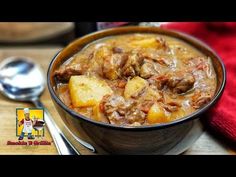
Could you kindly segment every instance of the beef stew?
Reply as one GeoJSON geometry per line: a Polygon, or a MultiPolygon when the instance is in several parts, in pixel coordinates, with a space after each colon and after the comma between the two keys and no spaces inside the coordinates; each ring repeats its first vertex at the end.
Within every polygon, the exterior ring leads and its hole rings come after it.
{"type": "Polygon", "coordinates": [[[183,41],[169,36],[153,34],[136,34],[119,35],[98,40],[85,47],[70,59],[63,64],[54,74],[57,84],[56,90],[60,98],[66,106],[78,113],[92,119],[106,123],[124,126],[138,126],[165,123],[181,118],[190,114],[199,109],[211,100],[215,93],[217,81],[215,72],[210,58],[183,41]]]}

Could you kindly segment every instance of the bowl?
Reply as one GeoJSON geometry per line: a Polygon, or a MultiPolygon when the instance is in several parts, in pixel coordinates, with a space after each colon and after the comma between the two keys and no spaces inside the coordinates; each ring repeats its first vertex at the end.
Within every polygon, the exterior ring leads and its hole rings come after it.
{"type": "Polygon", "coordinates": [[[224,65],[220,58],[212,49],[202,42],[186,34],[175,31],[163,29],[155,27],[150,27],[130,26],[128,27],[121,27],[95,32],[75,40],[58,53],[52,60],[49,66],[47,76],[47,83],[50,94],[55,106],[66,126],[78,137],[94,146],[97,154],[180,154],[189,148],[199,137],[202,133],[203,129],[201,119],[205,119],[202,114],[214,106],[221,96],[225,86],[226,80],[226,73],[224,65]],[[180,39],[186,42],[208,56],[212,59],[213,66],[216,72],[217,80],[217,86],[215,94],[212,100],[203,107],[190,115],[168,123],[136,127],[123,127],[95,121],[75,112],[67,107],[59,98],[55,90],[56,82],[53,76],[54,71],[62,64],[88,44],[96,40],[106,37],[123,34],[131,34],[133,33],[150,33],[166,35],[180,39]]]}

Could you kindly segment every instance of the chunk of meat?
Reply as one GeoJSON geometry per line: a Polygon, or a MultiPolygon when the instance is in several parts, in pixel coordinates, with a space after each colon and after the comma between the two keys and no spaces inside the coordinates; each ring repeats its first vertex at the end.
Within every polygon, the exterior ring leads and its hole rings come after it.
{"type": "Polygon", "coordinates": [[[145,121],[146,115],[143,111],[138,109],[135,107],[134,107],[130,110],[129,110],[125,116],[125,117],[128,122],[128,124],[132,124],[136,122],[137,124],[137,122],[141,124],[142,125],[145,121]]]}
{"type": "Polygon", "coordinates": [[[68,82],[71,76],[76,75],[82,75],[86,73],[84,72],[87,72],[90,66],[89,62],[92,58],[93,56],[93,52],[88,55],[90,56],[84,55],[86,54],[77,55],[73,56],[73,62],[72,62],[69,64],[63,64],[59,69],[54,72],[54,76],[58,81],[63,82],[68,82]]]}
{"type": "Polygon", "coordinates": [[[113,47],[112,51],[114,52],[112,53],[123,53],[124,52],[122,48],[118,47],[113,47]]]}
{"type": "Polygon", "coordinates": [[[143,58],[139,56],[138,52],[130,52],[132,53],[128,54],[128,58],[123,68],[122,67],[122,72],[124,76],[129,77],[129,76],[134,77],[134,76],[139,75],[141,67],[142,61],[143,63],[143,58]]]}
{"type": "Polygon", "coordinates": [[[142,57],[142,58],[147,60],[152,61],[161,65],[162,66],[168,67],[172,65],[173,65],[173,57],[171,53],[167,53],[163,50],[157,50],[150,48],[146,49],[141,49],[139,53],[140,57],[142,57]]]}
{"type": "Polygon", "coordinates": [[[57,80],[61,82],[65,82],[69,81],[69,80],[72,75],[81,75],[87,70],[88,66],[86,64],[80,65],[82,64],[77,64],[73,65],[65,65],[61,66],[58,70],[55,71],[54,76],[57,80]]]}
{"type": "Polygon", "coordinates": [[[107,95],[106,97],[105,95],[100,105],[100,107],[109,120],[110,124],[127,125],[134,124],[135,122],[138,123],[143,124],[145,121],[146,114],[141,110],[139,109],[137,109],[137,104],[134,100],[130,99],[126,99],[126,101],[122,96],[116,95],[107,95]]]}
{"type": "Polygon", "coordinates": [[[165,86],[171,90],[174,93],[180,94],[185,92],[192,88],[194,84],[195,80],[194,76],[190,73],[182,72],[175,72],[171,74],[169,74],[158,76],[154,76],[152,77],[148,80],[151,85],[155,85],[159,90],[163,89],[165,86]]]}
{"type": "Polygon", "coordinates": [[[167,86],[171,89],[172,89],[173,92],[179,94],[183,93],[187,91],[193,87],[195,80],[194,76],[190,73],[182,72],[177,72],[173,74],[168,78],[167,86]]]}
{"type": "Polygon", "coordinates": [[[211,99],[211,97],[209,96],[201,96],[201,97],[197,99],[195,103],[193,105],[194,108],[197,109],[203,106],[208,103],[211,99]]]}
{"type": "MultiPolygon", "coordinates": [[[[126,53],[123,53],[123,51],[121,48],[115,47],[112,48],[108,46],[100,46],[95,53],[94,57],[94,61],[98,63],[99,67],[100,69],[101,67],[101,72],[99,72],[99,75],[106,78],[110,80],[114,80],[120,77],[120,68],[122,68],[126,61],[128,56],[127,55],[126,53]]],[[[90,64],[93,65],[93,64],[94,63],[90,64]]]]}
{"type": "Polygon", "coordinates": [[[131,100],[126,101],[123,97],[116,95],[106,95],[105,97],[104,95],[102,102],[101,100],[100,107],[101,109],[108,118],[111,124],[116,124],[121,125],[126,123],[126,121],[125,117],[126,113],[133,105],[133,101],[131,100]]]}
{"type": "Polygon", "coordinates": [[[127,55],[117,54],[113,54],[109,56],[106,56],[103,61],[102,70],[103,74],[107,79],[114,80],[118,78],[121,74],[119,73],[121,72],[120,69],[124,64],[125,61],[127,57],[127,55]]]}
{"type": "Polygon", "coordinates": [[[143,79],[147,79],[154,75],[158,73],[158,71],[156,70],[153,62],[145,60],[144,64],[141,66],[140,73],[140,77],[145,78],[143,79]]]}

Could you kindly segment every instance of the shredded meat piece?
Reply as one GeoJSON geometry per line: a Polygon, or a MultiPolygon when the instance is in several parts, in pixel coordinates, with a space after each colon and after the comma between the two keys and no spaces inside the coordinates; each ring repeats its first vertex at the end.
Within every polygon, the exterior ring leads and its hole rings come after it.
{"type": "Polygon", "coordinates": [[[167,44],[165,39],[161,37],[157,37],[156,40],[159,44],[161,46],[159,47],[163,49],[166,50],[168,49],[169,51],[169,46],[167,44]]]}
{"type": "Polygon", "coordinates": [[[166,66],[168,66],[172,64],[166,60],[168,59],[161,58],[157,58],[159,59],[154,59],[154,61],[155,61],[161,65],[166,66]]]}
{"type": "Polygon", "coordinates": [[[188,65],[190,66],[194,66],[195,67],[205,62],[203,61],[205,60],[204,57],[196,57],[194,58],[190,58],[187,62],[188,65]]]}
{"type": "Polygon", "coordinates": [[[199,91],[198,91],[193,95],[191,105],[192,103],[193,108],[198,109],[205,105],[206,104],[211,100],[212,96],[207,93],[199,91]]]}
{"type": "Polygon", "coordinates": [[[144,59],[147,60],[152,61],[166,67],[173,65],[173,60],[169,57],[171,56],[163,56],[160,51],[158,53],[155,49],[154,51],[152,50],[143,50],[139,52],[139,56],[144,59]]]}
{"type": "Polygon", "coordinates": [[[108,96],[104,96],[102,101],[100,104],[100,109],[102,110],[109,120],[109,121],[111,124],[126,125],[132,124],[136,122],[143,124],[145,120],[146,116],[146,115],[142,110],[138,109],[137,110],[137,105],[135,101],[130,99],[126,100],[121,96],[115,95],[106,95],[108,96]]]}
{"type": "Polygon", "coordinates": [[[126,123],[126,121],[125,117],[126,113],[133,105],[133,101],[131,100],[126,101],[123,97],[116,95],[106,95],[105,97],[104,95],[102,102],[101,100],[100,106],[101,110],[105,112],[104,113],[108,118],[111,124],[117,124],[121,125],[126,123]]]}
{"type": "Polygon", "coordinates": [[[168,77],[164,75],[158,76],[154,75],[156,76],[151,77],[148,81],[150,84],[157,87],[158,90],[159,88],[159,90],[163,89],[165,85],[166,85],[168,81],[168,77]]]}
{"type": "Polygon", "coordinates": [[[194,57],[196,58],[192,58],[187,61],[187,64],[189,67],[190,65],[189,70],[193,71],[192,72],[197,70],[208,71],[209,69],[209,65],[204,57],[194,57]]]}
{"type": "Polygon", "coordinates": [[[149,113],[147,112],[149,111],[151,107],[155,102],[154,100],[145,100],[145,101],[140,104],[139,103],[138,109],[139,109],[145,113],[149,113]]]}
{"type": "Polygon", "coordinates": [[[177,111],[180,106],[181,108],[181,105],[176,102],[170,102],[168,103],[167,103],[163,106],[167,111],[172,112],[173,112],[177,111]]]}

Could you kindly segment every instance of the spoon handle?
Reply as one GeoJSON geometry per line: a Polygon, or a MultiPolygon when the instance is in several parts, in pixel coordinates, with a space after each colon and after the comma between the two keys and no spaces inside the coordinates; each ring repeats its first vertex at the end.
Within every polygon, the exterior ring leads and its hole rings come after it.
{"type": "MultiPolygon", "coordinates": [[[[40,107],[44,108],[44,117],[46,124],[53,139],[59,154],[62,155],[78,155],[80,154],[73,146],[69,141],[58,127],[52,118],[47,110],[43,105],[37,98],[36,100],[32,100],[36,107],[40,107]]],[[[80,143],[91,150],[92,148],[92,151],[95,151],[93,147],[89,144],[80,140],[81,142],[80,143]]]]}

